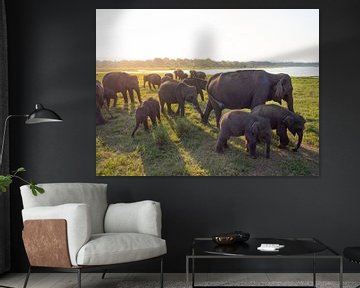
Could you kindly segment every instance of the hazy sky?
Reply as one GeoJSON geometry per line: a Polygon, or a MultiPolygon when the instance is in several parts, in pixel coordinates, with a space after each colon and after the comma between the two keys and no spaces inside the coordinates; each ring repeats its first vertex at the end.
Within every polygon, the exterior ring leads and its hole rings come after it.
{"type": "Polygon", "coordinates": [[[175,10],[159,9],[155,10],[141,9],[129,9],[125,10],[109,9],[96,9],[96,56],[98,60],[143,60],[157,58],[209,58],[217,60],[258,61],[264,60],[275,61],[286,61],[319,62],[319,9],[277,9],[251,10],[241,9],[231,10],[181,9],[175,10]]]}

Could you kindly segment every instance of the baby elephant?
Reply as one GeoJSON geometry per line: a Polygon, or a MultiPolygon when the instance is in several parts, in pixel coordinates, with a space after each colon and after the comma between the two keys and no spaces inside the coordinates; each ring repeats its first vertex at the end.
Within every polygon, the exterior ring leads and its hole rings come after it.
{"type": "Polygon", "coordinates": [[[247,142],[247,150],[250,151],[250,155],[254,160],[256,157],[256,144],[262,142],[266,142],[266,158],[270,158],[270,147],[272,132],[270,124],[268,120],[259,116],[246,112],[238,110],[232,110],[222,116],[220,123],[220,130],[217,142],[216,149],[217,153],[223,153],[225,148],[227,147],[227,140],[232,136],[236,136],[234,137],[245,135],[247,142]]]}
{"type": "Polygon", "coordinates": [[[165,112],[164,107],[166,103],[167,109],[168,114],[174,114],[171,108],[171,104],[178,104],[178,108],[176,114],[180,114],[180,116],[185,116],[185,101],[193,104],[195,108],[199,113],[202,119],[203,114],[199,105],[197,98],[196,88],[183,83],[178,82],[174,80],[170,80],[161,84],[158,94],[160,99],[161,111],[164,115],[165,112]]]}
{"type": "Polygon", "coordinates": [[[269,105],[261,105],[257,106],[252,110],[252,114],[260,116],[269,119],[271,124],[271,129],[276,129],[276,133],[280,139],[280,143],[279,148],[285,148],[289,143],[289,139],[287,135],[287,129],[295,136],[296,133],[298,136],[298,142],[295,148],[291,149],[295,152],[298,150],[301,144],[303,136],[303,132],[305,127],[305,120],[302,116],[287,109],[283,107],[278,105],[271,104],[269,105]]]}
{"type": "Polygon", "coordinates": [[[132,133],[132,137],[134,137],[134,135],[139,126],[143,123],[145,131],[149,130],[148,123],[148,117],[150,117],[153,126],[157,126],[156,118],[158,119],[159,123],[161,123],[160,114],[160,109],[159,102],[153,98],[151,97],[149,98],[143,102],[141,106],[137,108],[135,115],[136,121],[136,125],[132,133]]]}

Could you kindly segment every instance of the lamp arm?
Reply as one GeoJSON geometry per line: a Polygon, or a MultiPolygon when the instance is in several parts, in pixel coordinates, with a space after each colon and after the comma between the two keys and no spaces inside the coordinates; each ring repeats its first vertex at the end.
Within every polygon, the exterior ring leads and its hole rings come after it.
{"type": "Polygon", "coordinates": [[[2,142],[0,154],[0,169],[2,165],[2,164],[4,148],[5,144],[7,128],[9,120],[10,119],[16,117],[23,117],[25,118],[29,116],[26,114],[21,114],[19,115],[8,115],[5,120],[4,127],[2,142]]]}

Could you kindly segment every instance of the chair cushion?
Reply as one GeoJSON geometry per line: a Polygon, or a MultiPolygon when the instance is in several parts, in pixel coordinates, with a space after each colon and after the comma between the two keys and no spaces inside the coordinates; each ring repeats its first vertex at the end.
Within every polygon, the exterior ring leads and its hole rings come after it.
{"type": "Polygon", "coordinates": [[[50,183],[46,184],[39,184],[45,191],[45,193],[34,197],[31,192],[29,185],[20,186],[24,209],[35,207],[48,206],[56,206],[71,203],[83,203],[89,206],[92,227],[92,233],[95,234],[104,232],[104,228],[103,223],[108,204],[107,203],[107,184],[89,183],[50,183]]]}
{"type": "Polygon", "coordinates": [[[158,237],[146,234],[134,233],[105,233],[101,234],[96,234],[91,236],[89,241],[79,250],[77,258],[77,265],[103,265],[123,263],[147,259],[159,256],[165,254],[167,250],[166,245],[166,241],[158,237]]]}
{"type": "Polygon", "coordinates": [[[348,247],[344,249],[343,253],[344,257],[345,257],[354,262],[356,262],[360,263],[360,247],[348,247]]]}

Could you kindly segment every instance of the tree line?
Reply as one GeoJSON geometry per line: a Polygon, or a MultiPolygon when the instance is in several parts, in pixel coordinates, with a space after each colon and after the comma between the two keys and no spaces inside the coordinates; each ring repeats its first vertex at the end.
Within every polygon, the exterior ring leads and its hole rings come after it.
{"type": "Polygon", "coordinates": [[[116,61],[106,60],[96,60],[96,69],[117,68],[155,68],[153,67],[160,68],[174,69],[177,68],[215,68],[251,68],[274,67],[308,66],[318,66],[320,63],[290,62],[281,62],[259,61],[249,61],[245,62],[235,61],[216,61],[208,58],[206,59],[184,59],[176,58],[178,59],[162,58],[155,58],[151,60],[120,60],[116,61]]]}

